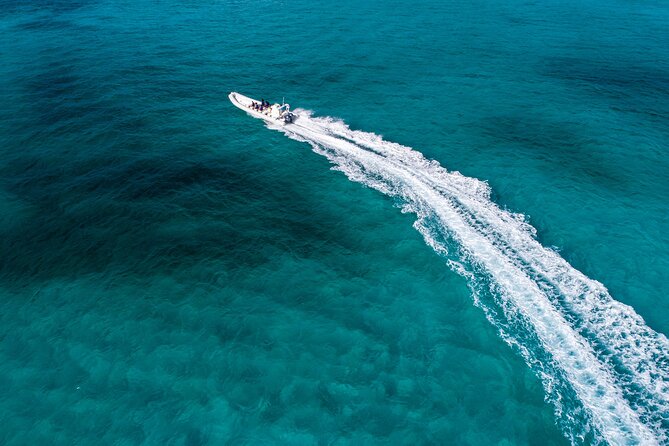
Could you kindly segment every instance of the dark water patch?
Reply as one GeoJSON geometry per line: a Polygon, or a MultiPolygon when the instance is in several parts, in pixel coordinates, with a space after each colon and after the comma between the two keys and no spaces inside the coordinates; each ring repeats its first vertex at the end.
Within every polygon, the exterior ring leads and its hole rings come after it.
{"type": "Polygon", "coordinates": [[[33,139],[34,132],[51,132],[51,136],[58,136],[60,131],[68,135],[81,135],[93,129],[99,129],[107,127],[116,121],[125,123],[130,117],[140,118],[131,112],[129,107],[116,104],[104,99],[115,87],[111,85],[102,85],[82,68],[87,62],[75,52],[66,52],[62,55],[58,49],[46,59],[40,59],[26,69],[31,71],[31,76],[23,78],[18,84],[19,98],[31,112],[30,120],[25,120],[23,131],[16,133],[20,135],[26,135],[33,140],[45,141],[45,138],[33,139]]]}
{"type": "MultiPolygon", "coordinates": [[[[119,72],[119,77],[124,78],[128,76],[143,76],[147,77],[156,76],[166,76],[175,75],[178,71],[176,67],[165,64],[156,64],[158,63],[149,64],[139,63],[132,66],[124,68],[119,72]]],[[[174,80],[170,78],[170,82],[174,82],[174,80]]]]}
{"type": "Polygon", "coordinates": [[[288,248],[300,256],[314,256],[313,246],[347,240],[345,228],[322,223],[337,220],[336,215],[328,216],[323,209],[315,216],[312,196],[301,194],[300,189],[293,188],[286,177],[269,178],[237,158],[222,158],[202,155],[185,158],[95,158],[77,161],[46,162],[36,153],[14,161],[3,170],[3,185],[7,191],[29,205],[33,212],[30,218],[6,230],[1,241],[2,249],[10,254],[2,260],[0,271],[5,283],[21,283],[63,276],[71,277],[93,272],[126,271],[135,274],[150,274],[154,270],[172,270],[210,259],[224,259],[231,270],[263,264],[276,253],[288,248]]]}
{"type": "Polygon", "coordinates": [[[521,149],[522,153],[515,155],[539,160],[552,170],[557,169],[566,173],[571,172],[573,176],[588,178],[593,182],[608,187],[619,188],[624,186],[626,179],[624,173],[604,156],[600,155],[596,149],[598,142],[587,134],[587,129],[574,123],[555,122],[541,117],[535,114],[528,114],[521,116],[514,115],[485,117],[471,126],[494,146],[510,146],[511,150],[521,149]]]}
{"type": "Polygon", "coordinates": [[[72,22],[66,20],[58,19],[51,16],[47,17],[35,18],[20,22],[16,25],[16,29],[20,31],[32,31],[36,32],[51,31],[57,32],[73,26],[72,22]]]}
{"type": "MultiPolygon", "coordinates": [[[[604,87],[607,87],[650,95],[669,95],[669,71],[659,66],[648,66],[638,63],[622,63],[617,57],[610,60],[585,59],[569,57],[556,57],[546,59],[541,66],[543,74],[552,77],[604,87]]],[[[605,93],[610,92],[606,90],[600,90],[605,93]]]]}
{"type": "Polygon", "coordinates": [[[651,65],[646,62],[637,62],[615,57],[608,59],[563,57],[545,58],[538,68],[539,74],[564,81],[575,87],[579,87],[588,91],[590,95],[603,97],[612,102],[620,110],[647,115],[653,119],[663,121],[665,131],[669,131],[669,61],[657,61],[651,65]]]}
{"type": "Polygon", "coordinates": [[[98,3],[97,1],[87,0],[32,0],[29,2],[18,0],[0,0],[0,14],[5,13],[13,13],[38,12],[47,11],[53,14],[63,14],[73,12],[85,7],[98,3]]]}
{"type": "Polygon", "coordinates": [[[26,81],[26,86],[30,93],[34,94],[35,98],[50,101],[55,103],[66,102],[65,100],[70,98],[71,94],[76,91],[82,82],[82,78],[74,74],[74,70],[66,64],[60,63],[53,63],[45,73],[34,74],[26,81]]]}

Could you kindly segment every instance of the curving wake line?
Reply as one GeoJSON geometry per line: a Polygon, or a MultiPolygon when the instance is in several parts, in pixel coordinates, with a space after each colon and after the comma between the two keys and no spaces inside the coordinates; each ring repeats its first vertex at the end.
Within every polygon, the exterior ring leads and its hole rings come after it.
{"type": "Polygon", "coordinates": [[[467,277],[473,290],[483,287],[493,294],[492,303],[482,304],[487,316],[499,329],[506,341],[517,346],[530,366],[537,371],[569,437],[574,443],[586,438],[612,444],[658,444],[667,442],[669,429],[669,342],[665,336],[652,330],[632,308],[613,299],[602,284],[589,278],[571,266],[554,251],[541,245],[535,238],[536,232],[520,215],[503,210],[490,200],[490,190],[486,183],[447,170],[434,161],[427,160],[417,151],[384,140],[375,134],[351,130],[344,122],[328,118],[314,118],[309,111],[298,110],[299,120],[290,126],[273,128],[292,138],[309,143],[316,152],[326,157],[351,180],[367,185],[399,200],[404,209],[417,215],[416,227],[431,247],[450,258],[449,265],[457,272],[467,277]],[[572,394],[573,404],[584,410],[562,407],[572,394]],[[455,255],[448,252],[449,241],[457,247],[455,255]]]}

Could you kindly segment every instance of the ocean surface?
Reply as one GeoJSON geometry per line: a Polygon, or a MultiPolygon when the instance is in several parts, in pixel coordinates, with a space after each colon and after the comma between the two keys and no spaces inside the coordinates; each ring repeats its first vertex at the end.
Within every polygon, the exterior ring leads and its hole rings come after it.
{"type": "Polygon", "coordinates": [[[669,440],[669,84],[669,4],[659,1],[349,1],[0,0],[0,445],[271,445],[468,445],[667,444],[669,440]],[[292,104],[300,116],[294,126],[279,128],[251,118],[228,101],[229,91],[292,104]]]}

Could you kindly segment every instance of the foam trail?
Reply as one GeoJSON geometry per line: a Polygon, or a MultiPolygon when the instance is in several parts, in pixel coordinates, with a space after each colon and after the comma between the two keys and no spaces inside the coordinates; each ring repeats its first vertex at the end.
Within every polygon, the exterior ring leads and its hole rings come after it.
{"type": "MultiPolygon", "coordinates": [[[[587,413],[587,420],[603,440],[611,444],[657,444],[666,441],[666,418],[669,413],[668,370],[669,346],[666,337],[650,329],[633,309],[611,298],[604,286],[577,271],[554,251],[544,247],[535,239],[535,230],[519,215],[502,210],[490,200],[490,191],[485,183],[445,169],[412,149],[386,141],[374,134],[351,130],[342,122],[327,118],[312,118],[308,112],[299,111],[300,117],[297,124],[277,129],[296,139],[310,143],[315,151],[325,156],[352,180],[362,183],[399,199],[404,208],[418,215],[417,228],[432,247],[443,255],[447,250],[447,243],[439,234],[454,241],[459,249],[458,260],[449,262],[453,268],[473,281],[479,276],[489,277],[502,313],[515,324],[514,329],[527,328],[528,336],[536,338],[538,345],[534,346],[521,336],[506,332],[507,341],[517,344],[529,363],[543,362],[538,369],[548,391],[554,380],[564,380],[587,413]],[[468,263],[477,274],[467,272],[460,262],[468,263]],[[535,348],[545,351],[546,355],[534,352],[535,348]]],[[[572,441],[583,435],[584,430],[573,429],[572,441]]],[[[486,314],[495,323],[493,311],[486,314]]]]}
{"type": "Polygon", "coordinates": [[[406,147],[385,141],[373,134],[351,130],[340,121],[318,119],[313,121],[323,131],[345,139],[383,155],[391,162],[397,162],[437,190],[456,197],[460,204],[465,207],[476,224],[482,227],[513,263],[535,280],[558,307],[569,316],[570,322],[599,353],[600,360],[607,362],[614,372],[626,395],[642,413],[645,421],[666,430],[669,411],[669,343],[664,335],[654,332],[632,308],[613,299],[602,284],[589,278],[571,266],[554,251],[544,247],[535,239],[535,230],[522,219],[500,209],[490,201],[487,185],[476,180],[448,172],[437,164],[428,162],[421,154],[406,147]]]}

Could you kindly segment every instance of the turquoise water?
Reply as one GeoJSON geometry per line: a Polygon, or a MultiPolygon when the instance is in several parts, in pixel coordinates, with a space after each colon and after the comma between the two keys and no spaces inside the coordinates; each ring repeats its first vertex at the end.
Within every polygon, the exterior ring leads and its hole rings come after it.
{"type": "Polygon", "coordinates": [[[2,254],[0,273],[0,444],[477,444],[666,444],[669,430],[669,287],[665,279],[669,270],[669,156],[669,7],[661,2],[353,2],[0,1],[0,222],[2,254]],[[232,90],[280,101],[282,96],[300,110],[299,127],[276,131],[233,107],[226,95],[232,90]]]}

